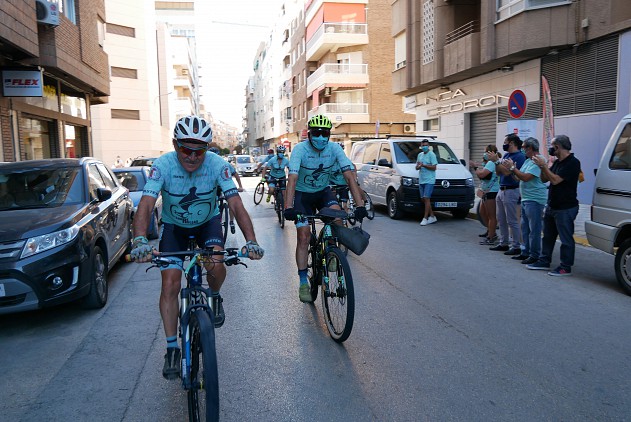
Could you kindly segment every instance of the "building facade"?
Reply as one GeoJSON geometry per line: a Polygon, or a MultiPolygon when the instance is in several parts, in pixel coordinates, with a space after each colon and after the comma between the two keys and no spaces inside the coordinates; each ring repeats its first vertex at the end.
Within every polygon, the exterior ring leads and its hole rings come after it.
{"type": "Polygon", "coordinates": [[[575,154],[581,161],[586,181],[579,186],[580,203],[590,203],[594,185],[593,171],[617,121],[631,110],[631,76],[627,71],[631,57],[631,9],[624,0],[565,1],[561,0],[417,0],[413,1],[397,0],[392,3],[392,35],[395,47],[395,70],[392,75],[392,92],[404,97],[405,111],[415,116],[417,134],[434,135],[449,143],[462,158],[479,161],[487,144],[501,145],[506,133],[517,133],[522,137],[533,136],[541,141],[544,149],[552,134],[567,134],[572,141],[575,154]],[[544,93],[550,100],[544,102],[544,93]]]}
{"type": "Polygon", "coordinates": [[[105,13],[104,0],[82,0],[58,2],[35,1],[3,2],[0,12],[0,66],[2,70],[3,88],[0,98],[0,134],[1,138],[0,161],[16,161],[46,158],[93,156],[90,109],[91,105],[106,102],[109,94],[109,68],[107,55],[103,49],[105,13]]]}

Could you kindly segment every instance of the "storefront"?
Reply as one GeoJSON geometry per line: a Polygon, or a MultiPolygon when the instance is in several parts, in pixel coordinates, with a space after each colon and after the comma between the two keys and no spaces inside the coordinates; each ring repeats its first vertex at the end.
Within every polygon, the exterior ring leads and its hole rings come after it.
{"type": "Polygon", "coordinates": [[[404,102],[408,112],[415,112],[417,133],[436,136],[449,144],[459,157],[479,161],[486,144],[496,144],[500,150],[506,134],[514,132],[520,128],[534,128],[527,133],[521,133],[521,137],[534,136],[545,146],[543,131],[542,76],[547,79],[550,87],[554,134],[567,134],[572,141],[574,154],[581,162],[587,180],[579,186],[579,199],[581,203],[590,203],[593,189],[593,169],[597,167],[604,147],[619,119],[629,113],[631,86],[631,73],[619,69],[628,69],[631,64],[631,56],[622,52],[631,52],[631,31],[623,34],[605,38],[513,66],[508,66],[477,77],[465,80],[440,88],[406,97],[404,102]],[[523,114],[516,119],[510,116],[508,108],[509,98],[518,89],[525,94],[527,103],[523,114]]]}

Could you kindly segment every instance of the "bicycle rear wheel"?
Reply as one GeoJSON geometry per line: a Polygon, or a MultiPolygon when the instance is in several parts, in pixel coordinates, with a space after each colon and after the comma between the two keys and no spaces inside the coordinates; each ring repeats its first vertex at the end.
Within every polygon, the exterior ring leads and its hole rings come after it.
{"type": "Polygon", "coordinates": [[[372,200],[368,193],[367,194],[364,190],[363,192],[364,196],[365,206],[367,213],[367,217],[369,220],[373,220],[375,216],[375,212],[372,200]]]}
{"type": "Polygon", "coordinates": [[[310,288],[312,302],[314,302],[317,298],[319,286],[321,283],[321,271],[319,271],[319,263],[317,260],[316,254],[314,250],[315,246],[310,245],[308,253],[308,261],[307,265],[308,277],[310,288]]]}
{"type": "Polygon", "coordinates": [[[189,421],[219,421],[219,402],[218,375],[215,342],[214,326],[208,313],[202,309],[191,313],[189,328],[191,335],[191,369],[190,373],[191,387],[188,391],[188,399],[189,421]]]}
{"type": "Polygon", "coordinates": [[[264,182],[259,182],[256,187],[253,196],[254,202],[257,206],[261,201],[262,199],[264,194],[265,186],[264,182]]]}
{"type": "Polygon", "coordinates": [[[280,191],[276,193],[275,198],[276,209],[279,223],[281,228],[284,228],[285,221],[284,212],[283,214],[284,208],[284,200],[282,191],[280,191]]]}
{"type": "Polygon", "coordinates": [[[333,340],[340,343],[344,341],[349,337],[353,327],[355,306],[354,299],[354,290],[352,276],[349,264],[343,253],[336,247],[328,247],[326,254],[325,266],[328,279],[328,290],[326,283],[322,283],[322,306],[327,328],[333,340]]]}
{"type": "Polygon", "coordinates": [[[227,204],[223,202],[220,206],[221,221],[222,229],[222,233],[223,241],[224,245],[225,245],[228,233],[229,227],[228,229],[229,223],[229,208],[227,204]]]}

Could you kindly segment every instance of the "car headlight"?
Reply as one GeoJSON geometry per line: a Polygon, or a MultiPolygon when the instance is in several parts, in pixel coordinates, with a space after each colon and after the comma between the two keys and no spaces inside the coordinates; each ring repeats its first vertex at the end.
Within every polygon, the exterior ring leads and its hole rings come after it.
{"type": "Polygon", "coordinates": [[[473,187],[474,185],[474,183],[473,178],[467,178],[465,181],[465,185],[469,187],[473,187]]]}
{"type": "Polygon", "coordinates": [[[29,238],[26,243],[21,255],[21,258],[28,257],[67,243],[73,240],[79,232],[79,228],[76,226],[48,234],[40,236],[29,238]]]}
{"type": "Polygon", "coordinates": [[[403,186],[409,187],[411,186],[418,185],[418,178],[415,178],[402,176],[401,178],[401,182],[403,186]]]}

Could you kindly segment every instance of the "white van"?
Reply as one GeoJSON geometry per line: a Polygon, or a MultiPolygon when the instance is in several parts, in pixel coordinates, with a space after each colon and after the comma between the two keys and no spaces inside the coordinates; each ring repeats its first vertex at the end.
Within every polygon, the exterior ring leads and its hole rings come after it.
{"type": "Polygon", "coordinates": [[[402,136],[390,136],[386,138],[376,138],[368,139],[353,144],[350,157],[356,168],[359,181],[363,189],[371,196],[373,203],[387,206],[389,216],[394,219],[402,218],[404,212],[420,213],[423,208],[419,193],[418,177],[419,173],[415,168],[417,158],[423,140],[429,140],[431,150],[436,154],[438,162],[435,185],[431,200],[434,211],[450,211],[455,218],[465,218],[474,204],[474,181],[463,160],[459,160],[447,144],[436,141],[435,137],[419,136],[408,137],[402,136]]]}
{"type": "Polygon", "coordinates": [[[586,221],[585,228],[588,240],[591,245],[610,254],[615,254],[615,270],[617,279],[626,292],[631,295],[631,114],[624,117],[619,123],[613,133],[602,155],[599,166],[595,173],[596,177],[591,210],[591,221],[586,221]]]}

